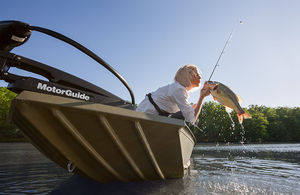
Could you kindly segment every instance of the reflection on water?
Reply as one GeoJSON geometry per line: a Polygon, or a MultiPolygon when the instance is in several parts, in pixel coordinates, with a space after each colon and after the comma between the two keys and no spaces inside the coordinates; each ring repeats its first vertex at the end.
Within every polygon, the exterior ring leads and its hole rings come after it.
{"type": "Polygon", "coordinates": [[[69,174],[63,169],[54,163],[50,161],[45,157],[29,143],[0,143],[0,194],[48,194],[51,190],[59,185],[63,181],[69,178],[71,175],[69,174]]]}
{"type": "Polygon", "coordinates": [[[172,179],[161,181],[132,182],[126,183],[118,182],[106,184],[98,183],[87,178],[76,175],[69,174],[63,169],[48,160],[29,144],[0,144],[0,194],[46,194],[50,192],[53,194],[164,194],[272,194],[300,194],[300,144],[271,144],[249,145],[197,145],[194,149],[191,168],[186,176],[182,179],[172,179]]]}
{"type": "Polygon", "coordinates": [[[253,158],[238,158],[234,159],[222,158],[211,158],[195,157],[196,165],[195,169],[202,170],[200,174],[203,179],[199,178],[202,187],[205,188],[211,192],[222,194],[300,194],[300,165],[295,163],[289,163],[273,160],[265,160],[253,158]]]}
{"type": "Polygon", "coordinates": [[[41,194],[43,193],[48,194],[50,189],[56,188],[58,184],[66,179],[66,174],[65,170],[64,170],[53,163],[46,163],[42,164],[28,164],[22,165],[0,166],[0,194],[22,194],[22,193],[26,194],[31,193],[35,194],[39,193],[41,194]]]}
{"type": "Polygon", "coordinates": [[[245,145],[228,145],[199,145],[195,147],[193,155],[195,170],[200,170],[199,178],[198,181],[203,189],[206,189],[208,193],[217,194],[300,194],[300,144],[267,144],[245,145]]]}
{"type": "Polygon", "coordinates": [[[300,163],[300,144],[269,144],[237,145],[228,145],[230,144],[223,145],[216,145],[200,145],[196,146],[193,152],[195,154],[202,155],[207,157],[212,156],[222,158],[226,158],[247,157],[251,158],[270,159],[279,160],[300,163]]]}

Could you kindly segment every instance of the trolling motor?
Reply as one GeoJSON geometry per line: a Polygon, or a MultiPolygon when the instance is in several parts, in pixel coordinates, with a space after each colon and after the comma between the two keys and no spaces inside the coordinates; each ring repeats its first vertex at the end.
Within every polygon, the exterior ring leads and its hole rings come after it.
{"type": "Polygon", "coordinates": [[[31,30],[29,29],[29,25],[25,23],[17,21],[0,21],[0,50],[10,51],[15,47],[19,46],[26,42],[29,38],[31,34],[31,30]]]}
{"type": "Polygon", "coordinates": [[[8,83],[8,89],[16,93],[20,93],[25,90],[41,93],[43,93],[60,96],[92,102],[121,107],[131,109],[135,109],[135,102],[133,92],[124,78],[107,63],[95,54],[80,44],[65,36],[56,32],[43,28],[34,26],[18,21],[0,21],[0,78],[8,83]],[[130,93],[132,102],[129,103],[101,88],[84,80],[65,72],[39,62],[14,54],[10,52],[12,49],[25,43],[31,35],[31,31],[38,31],[63,41],[75,47],[92,58],[112,73],[123,83],[130,93]],[[14,67],[40,75],[48,79],[48,81],[46,81],[31,77],[27,77],[13,74],[9,72],[10,67],[14,67]]]}

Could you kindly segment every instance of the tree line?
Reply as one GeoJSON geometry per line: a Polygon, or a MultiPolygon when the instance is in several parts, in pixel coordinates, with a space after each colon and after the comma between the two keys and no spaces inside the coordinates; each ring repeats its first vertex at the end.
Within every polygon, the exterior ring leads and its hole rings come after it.
{"type": "Polygon", "coordinates": [[[16,94],[10,91],[5,87],[0,87],[0,142],[13,141],[26,141],[21,131],[11,122],[10,121],[9,111],[12,100],[16,95],[16,94]]]}
{"type": "Polygon", "coordinates": [[[300,107],[288,108],[290,107],[282,107],[272,108],[264,106],[250,105],[245,111],[249,112],[253,118],[244,120],[243,124],[241,126],[239,123],[235,112],[227,113],[225,107],[215,102],[207,102],[204,103],[196,125],[191,127],[196,137],[198,142],[243,142],[247,143],[276,142],[300,142],[300,107]]]}
{"type": "MultiPolygon", "coordinates": [[[[272,108],[264,106],[252,105],[245,109],[248,112],[252,115],[252,119],[244,120],[242,127],[238,122],[237,117],[235,112],[228,113],[225,111],[225,107],[215,102],[205,102],[202,107],[202,109],[197,122],[195,126],[190,126],[198,142],[243,142],[247,143],[260,142],[300,142],[300,107],[288,108],[290,107],[282,107],[272,108]]],[[[20,130],[14,124],[9,121],[9,110],[12,99],[17,95],[10,91],[5,87],[0,87],[0,141],[24,141],[26,140],[20,130]]]]}

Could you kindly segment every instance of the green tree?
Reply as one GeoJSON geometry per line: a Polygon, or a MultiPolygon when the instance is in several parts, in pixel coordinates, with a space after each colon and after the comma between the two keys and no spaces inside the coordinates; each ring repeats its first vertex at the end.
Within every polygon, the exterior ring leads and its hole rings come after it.
{"type": "Polygon", "coordinates": [[[12,99],[16,96],[15,93],[14,93],[10,91],[6,88],[4,87],[0,87],[0,121],[2,122],[6,121],[10,106],[12,99]]]}
{"type": "Polygon", "coordinates": [[[225,110],[225,107],[218,103],[212,102],[208,102],[204,103],[200,114],[198,120],[199,120],[198,125],[199,129],[203,130],[201,131],[196,131],[196,135],[197,139],[201,141],[212,142],[225,141],[223,142],[231,141],[232,139],[232,133],[234,126],[232,123],[228,114],[225,110]]]}
{"type": "Polygon", "coordinates": [[[277,130],[276,134],[276,138],[280,139],[282,141],[300,141],[299,136],[300,132],[299,127],[300,114],[299,116],[299,108],[292,108],[280,107],[276,109],[276,114],[277,112],[278,117],[275,122],[275,123],[279,123],[282,129],[275,129],[277,130]]]}
{"type": "Polygon", "coordinates": [[[10,106],[13,98],[17,95],[6,88],[4,87],[0,87],[0,141],[12,141],[19,138],[23,138],[23,136],[19,129],[12,123],[8,120],[10,106]]]}
{"type": "Polygon", "coordinates": [[[269,123],[267,119],[262,112],[257,111],[259,110],[249,108],[251,109],[248,110],[252,117],[251,119],[247,120],[244,121],[245,135],[246,140],[249,142],[260,142],[266,140],[267,137],[268,139],[268,135],[267,128],[269,123]]]}
{"type": "Polygon", "coordinates": [[[206,102],[203,106],[199,119],[198,127],[203,131],[195,130],[197,139],[200,141],[205,141],[214,142],[218,141],[223,142],[250,142],[273,141],[279,142],[296,141],[300,141],[300,108],[292,108],[284,107],[272,108],[264,106],[253,105],[249,106],[249,109],[243,108],[246,110],[252,115],[252,119],[244,120],[243,126],[238,124],[236,113],[232,112],[230,115],[233,120],[233,124],[230,119],[223,106],[217,103],[211,102],[206,102]]]}

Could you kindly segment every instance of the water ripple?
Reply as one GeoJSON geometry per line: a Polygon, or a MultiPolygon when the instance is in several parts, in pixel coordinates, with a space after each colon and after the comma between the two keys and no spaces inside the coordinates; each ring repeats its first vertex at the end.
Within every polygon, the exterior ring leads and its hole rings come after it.
{"type": "Polygon", "coordinates": [[[48,194],[52,188],[53,189],[58,186],[59,183],[69,178],[70,176],[65,170],[59,167],[55,164],[51,162],[47,163],[37,164],[36,163],[32,164],[19,165],[0,165],[0,194],[48,194]]]}
{"type": "Polygon", "coordinates": [[[274,144],[252,145],[197,145],[192,156],[191,167],[187,175],[181,179],[173,179],[154,181],[136,182],[101,184],[92,180],[75,175],[71,176],[68,172],[47,159],[29,144],[22,144],[1,144],[0,149],[0,194],[48,194],[51,192],[54,194],[207,194],[215,195],[266,194],[276,195],[293,194],[297,195],[300,194],[300,144],[274,144]]]}

